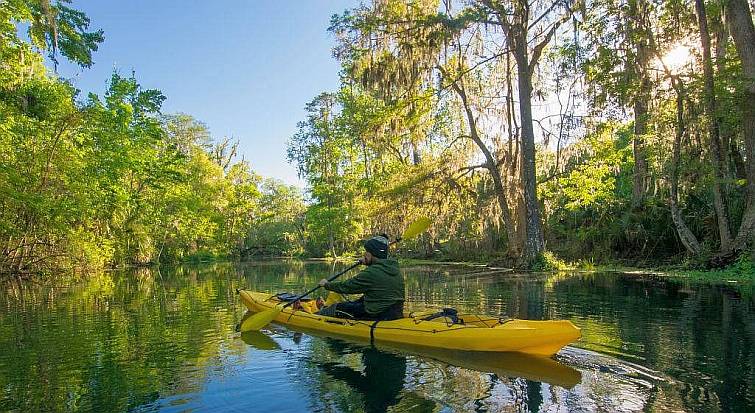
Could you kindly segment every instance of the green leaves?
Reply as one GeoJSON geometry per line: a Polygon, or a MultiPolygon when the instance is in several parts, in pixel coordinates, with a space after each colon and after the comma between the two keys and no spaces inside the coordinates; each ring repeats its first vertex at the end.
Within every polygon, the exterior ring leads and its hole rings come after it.
{"type": "Polygon", "coordinates": [[[90,67],[92,63],[92,53],[97,50],[100,43],[104,41],[104,32],[100,30],[89,31],[90,20],[85,13],[67,6],[72,0],[59,0],[54,3],[48,0],[9,0],[4,2],[0,11],[0,30],[11,36],[11,44],[19,44],[24,43],[18,36],[16,23],[28,24],[28,36],[34,46],[39,49],[48,52],[48,57],[57,65],[57,52],[69,60],[83,67],[90,67]]]}
{"type": "MultiPolygon", "coordinates": [[[[89,67],[93,64],[92,57],[92,53],[97,50],[100,43],[104,41],[104,33],[101,29],[94,31],[88,31],[90,22],[89,18],[83,12],[67,7],[62,3],[70,3],[70,0],[57,1],[54,11],[56,17],[54,33],[57,37],[52,39],[52,44],[57,46],[63,56],[83,67],[89,67]]],[[[57,62],[55,54],[55,47],[53,47],[52,59],[57,62]]]]}
{"type": "Polygon", "coordinates": [[[625,143],[619,143],[621,126],[609,124],[583,139],[571,149],[576,153],[582,153],[582,157],[574,158],[576,163],[565,176],[559,177],[554,184],[560,190],[564,207],[570,210],[576,210],[595,207],[600,208],[610,208],[612,203],[623,202],[621,194],[617,193],[617,181],[621,170],[629,168],[629,163],[631,159],[631,148],[625,143]]]}
{"type": "Polygon", "coordinates": [[[272,179],[264,179],[259,188],[259,198],[253,212],[247,236],[244,240],[244,254],[250,256],[264,255],[287,256],[303,255],[307,235],[305,225],[305,219],[306,207],[300,190],[293,186],[288,186],[279,181],[272,179]]]}
{"type": "MultiPolygon", "coordinates": [[[[0,79],[14,79],[0,85],[0,214],[0,273],[23,273],[54,272],[128,264],[142,264],[204,256],[220,257],[241,254],[254,221],[260,179],[245,162],[234,163],[233,154],[218,149],[204,126],[186,115],[163,117],[159,111],[165,98],[159,90],[142,88],[135,77],[124,77],[114,72],[104,97],[92,95],[83,103],[74,102],[76,91],[69,84],[42,73],[36,76],[16,77],[15,72],[23,73],[39,60],[30,58],[27,63],[0,67],[0,79]]],[[[0,54],[5,55],[14,47],[2,44],[0,54]]],[[[74,12],[69,18],[82,18],[74,12]]]]}

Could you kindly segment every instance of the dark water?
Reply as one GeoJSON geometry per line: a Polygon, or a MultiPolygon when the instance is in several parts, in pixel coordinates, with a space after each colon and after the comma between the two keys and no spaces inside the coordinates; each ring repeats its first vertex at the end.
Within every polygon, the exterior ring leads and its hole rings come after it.
{"type": "Polygon", "coordinates": [[[411,349],[377,348],[304,334],[274,325],[260,333],[239,335],[233,328],[246,311],[235,296],[236,287],[270,291],[301,291],[334,269],[324,263],[270,262],[259,264],[221,264],[100,274],[84,282],[65,285],[4,284],[0,293],[0,411],[25,411],[292,411],[418,411],[753,411],[755,407],[755,316],[752,286],[713,286],[622,274],[505,275],[474,272],[471,268],[437,266],[405,269],[410,307],[453,306],[461,310],[534,319],[569,319],[582,328],[584,339],[548,360],[511,355],[494,356],[437,352],[421,356],[411,349]]]}

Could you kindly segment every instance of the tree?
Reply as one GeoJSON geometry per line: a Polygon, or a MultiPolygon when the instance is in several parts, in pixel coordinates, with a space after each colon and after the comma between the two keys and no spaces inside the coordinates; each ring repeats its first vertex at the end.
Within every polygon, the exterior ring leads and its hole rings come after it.
{"type": "MultiPolygon", "coordinates": [[[[28,24],[28,35],[32,45],[42,50],[48,51],[48,56],[57,67],[57,53],[59,52],[69,60],[83,67],[90,67],[92,63],[92,53],[98,49],[98,45],[104,40],[103,30],[89,31],[90,20],[85,13],[67,6],[72,0],[59,0],[52,4],[50,0],[9,0],[4,3],[0,18],[8,23],[12,21],[28,24]]],[[[14,29],[5,29],[6,33],[11,32],[11,43],[20,43],[14,29]]],[[[22,50],[22,61],[25,54],[22,50]]]]}
{"type": "Polygon", "coordinates": [[[293,186],[286,185],[279,181],[272,179],[266,179],[261,182],[259,205],[255,212],[252,224],[245,240],[245,249],[243,256],[269,255],[276,256],[290,256],[301,255],[305,254],[306,238],[306,230],[305,221],[306,207],[300,190],[293,186]]]}
{"type": "Polygon", "coordinates": [[[325,240],[325,248],[314,248],[321,254],[327,251],[332,256],[338,256],[354,238],[358,232],[353,230],[357,217],[353,209],[353,196],[354,190],[344,178],[344,168],[347,160],[350,156],[348,143],[349,138],[340,133],[336,125],[338,111],[336,95],[331,93],[322,93],[306,105],[307,120],[299,123],[297,133],[290,139],[288,147],[288,158],[298,166],[300,176],[307,179],[310,185],[310,194],[314,202],[307,211],[308,232],[316,245],[325,240]]]}
{"type": "Polygon", "coordinates": [[[506,37],[506,43],[514,57],[517,67],[517,76],[522,142],[522,178],[526,216],[526,242],[525,257],[529,260],[533,260],[545,249],[539,203],[537,197],[537,187],[535,157],[535,142],[532,109],[532,97],[533,93],[532,78],[544,50],[552,40],[560,26],[572,16],[574,4],[570,1],[538,2],[531,4],[522,0],[518,0],[511,3],[503,3],[491,0],[485,0],[483,10],[492,14],[493,23],[501,27],[506,37]],[[554,17],[558,12],[562,14],[554,17]],[[534,44],[530,51],[530,44],[534,44]]]}
{"type": "Polygon", "coordinates": [[[710,148],[711,162],[713,166],[714,174],[713,190],[719,237],[722,251],[729,251],[731,238],[729,208],[724,187],[726,176],[726,161],[723,157],[723,153],[720,135],[719,117],[717,111],[713,67],[711,55],[711,41],[705,7],[703,0],[695,0],[695,8],[697,13],[703,59],[705,107],[708,118],[708,136],[710,148]]]}
{"type": "Polygon", "coordinates": [[[510,248],[516,252],[518,247],[515,225],[510,214],[511,207],[497,159],[477,128],[477,116],[470,101],[467,85],[476,75],[473,71],[488,62],[494,61],[512,53],[518,69],[517,75],[520,106],[521,138],[521,181],[524,203],[525,256],[530,259],[538,255],[544,247],[539,208],[536,192],[535,145],[531,105],[532,93],[532,75],[540,57],[560,26],[572,14],[568,3],[557,2],[547,7],[536,6],[532,10],[542,10],[542,15],[530,16],[530,6],[517,2],[513,6],[497,2],[476,2],[452,16],[450,3],[445,3],[445,10],[439,13],[437,2],[424,2],[403,6],[396,2],[377,3],[373,9],[363,8],[334,21],[333,27],[341,41],[338,54],[345,56],[352,73],[373,90],[381,90],[392,99],[412,95],[411,91],[424,87],[422,82],[438,70],[443,80],[441,90],[448,87],[455,91],[460,99],[471,139],[483,154],[485,161],[481,166],[489,170],[493,181],[507,233],[510,248]],[[495,50],[495,32],[491,38],[480,41],[476,40],[490,22],[503,29],[504,45],[495,50]],[[468,62],[468,58],[479,58],[472,50],[493,46],[492,56],[468,62]],[[559,9],[564,9],[564,16],[552,17],[559,9]],[[528,44],[537,39],[537,45],[530,51],[528,44]],[[509,21],[512,12],[515,17],[509,21]]]}
{"type": "Polygon", "coordinates": [[[742,115],[742,132],[745,148],[747,179],[747,207],[734,240],[729,245],[722,245],[722,250],[720,256],[724,257],[733,254],[738,254],[748,241],[752,239],[755,231],[755,26],[753,22],[753,15],[747,0],[726,0],[726,7],[728,27],[733,39],[742,64],[743,90],[739,98],[739,103],[742,115]]]}

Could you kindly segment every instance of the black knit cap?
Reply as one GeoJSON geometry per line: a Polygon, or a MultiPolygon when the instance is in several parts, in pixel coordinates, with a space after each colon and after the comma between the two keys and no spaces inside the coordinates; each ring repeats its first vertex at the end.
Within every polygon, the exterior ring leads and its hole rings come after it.
{"type": "Polygon", "coordinates": [[[383,259],[387,258],[389,242],[387,237],[381,236],[375,236],[364,242],[364,246],[365,250],[369,252],[374,256],[378,258],[383,259]]]}

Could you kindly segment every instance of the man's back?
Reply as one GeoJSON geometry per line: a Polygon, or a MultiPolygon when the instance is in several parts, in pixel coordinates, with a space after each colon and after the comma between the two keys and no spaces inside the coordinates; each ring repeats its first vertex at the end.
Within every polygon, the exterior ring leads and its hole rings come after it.
{"type": "Polygon", "coordinates": [[[367,313],[375,315],[381,313],[399,301],[403,302],[405,298],[405,291],[404,280],[397,261],[392,259],[375,259],[374,262],[353,278],[342,282],[329,283],[326,288],[335,292],[349,294],[362,293],[364,298],[364,307],[367,313]]]}
{"type": "Polygon", "coordinates": [[[392,259],[379,259],[362,272],[369,272],[374,281],[368,291],[364,293],[365,308],[369,313],[374,314],[380,313],[397,302],[405,300],[405,291],[404,278],[400,271],[399,266],[397,261],[392,259]]]}

